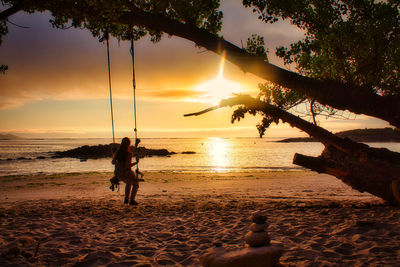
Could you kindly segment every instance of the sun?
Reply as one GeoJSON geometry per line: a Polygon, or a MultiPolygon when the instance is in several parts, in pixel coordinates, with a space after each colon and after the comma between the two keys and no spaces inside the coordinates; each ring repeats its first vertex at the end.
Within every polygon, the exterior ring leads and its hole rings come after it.
{"type": "Polygon", "coordinates": [[[210,104],[217,105],[222,99],[230,97],[234,94],[241,93],[244,91],[241,85],[237,83],[228,80],[223,77],[224,64],[225,60],[225,54],[223,54],[220,64],[219,73],[217,77],[213,79],[203,83],[195,87],[194,86],[194,90],[200,93],[200,96],[195,100],[197,101],[210,104]]]}

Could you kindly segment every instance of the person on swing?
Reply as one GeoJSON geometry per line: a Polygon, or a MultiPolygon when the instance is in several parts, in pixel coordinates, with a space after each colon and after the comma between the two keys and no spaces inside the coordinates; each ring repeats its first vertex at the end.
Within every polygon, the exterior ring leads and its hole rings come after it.
{"type": "Polygon", "coordinates": [[[139,205],[135,200],[136,195],[139,187],[138,179],[134,173],[131,168],[139,163],[139,158],[137,157],[135,162],[132,163],[132,154],[130,151],[130,146],[131,142],[128,137],[124,137],[121,142],[121,144],[119,148],[113,156],[112,162],[115,166],[114,174],[118,181],[122,181],[126,183],[125,190],[125,195],[124,204],[135,205],[139,205]]]}

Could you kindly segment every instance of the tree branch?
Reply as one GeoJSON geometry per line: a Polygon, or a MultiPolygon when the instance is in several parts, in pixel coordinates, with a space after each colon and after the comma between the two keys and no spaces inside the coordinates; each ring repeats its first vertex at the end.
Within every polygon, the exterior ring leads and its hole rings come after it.
{"type": "Polygon", "coordinates": [[[206,109],[199,112],[191,113],[183,115],[186,117],[191,116],[198,116],[203,114],[217,109],[221,107],[221,106],[218,105],[218,106],[211,107],[206,109]]]}
{"type": "Polygon", "coordinates": [[[16,4],[5,10],[0,13],[0,21],[5,20],[10,16],[22,10],[22,5],[20,5],[16,4]]]}
{"type": "Polygon", "coordinates": [[[384,120],[395,126],[400,127],[400,95],[384,96],[380,96],[372,93],[370,89],[354,85],[346,84],[331,80],[322,81],[303,76],[293,72],[280,68],[265,61],[264,58],[252,55],[240,48],[218,36],[203,29],[199,29],[195,25],[185,24],[158,14],[152,14],[133,7],[130,11],[123,12],[116,22],[119,23],[144,27],[165,32],[170,35],[174,35],[192,41],[198,45],[216,53],[221,54],[224,50],[226,53],[226,59],[239,67],[245,72],[250,72],[264,79],[290,89],[295,90],[313,99],[324,105],[328,105],[337,109],[350,111],[357,114],[364,114],[383,119],[384,120]]]}
{"type": "Polygon", "coordinates": [[[347,152],[358,149],[364,146],[363,144],[356,143],[346,139],[343,139],[328,131],[323,128],[304,120],[299,117],[292,114],[275,106],[251,97],[247,95],[240,95],[232,98],[221,100],[220,105],[203,110],[195,113],[186,114],[183,116],[197,116],[222,107],[241,105],[243,105],[250,110],[259,111],[281,120],[285,123],[289,123],[293,127],[295,127],[305,132],[325,145],[331,145],[337,148],[338,150],[347,152]]]}

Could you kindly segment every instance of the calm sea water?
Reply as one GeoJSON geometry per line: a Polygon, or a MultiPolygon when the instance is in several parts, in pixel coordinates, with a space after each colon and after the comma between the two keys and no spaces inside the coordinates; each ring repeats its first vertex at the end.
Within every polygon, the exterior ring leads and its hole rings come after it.
{"type": "MultiPolygon", "coordinates": [[[[140,161],[140,169],[144,171],[204,172],[238,172],[278,170],[302,170],[302,168],[292,164],[292,159],[295,152],[313,156],[319,155],[323,149],[323,145],[319,143],[279,143],[272,139],[265,138],[261,139],[257,138],[186,138],[170,139],[144,138],[141,143],[144,147],[158,149],[164,148],[177,153],[194,150],[195,154],[178,154],[167,157],[155,157],[145,158],[140,161]]],[[[47,173],[82,172],[103,171],[114,171],[109,159],[88,160],[84,162],[74,158],[51,159],[51,152],[66,150],[84,145],[108,144],[111,140],[107,139],[92,138],[94,139],[32,139],[0,141],[0,176],[9,175],[47,173]],[[20,157],[31,158],[30,160],[15,160],[20,157]],[[47,159],[36,159],[42,155],[47,159]]],[[[400,152],[400,143],[371,143],[370,146],[381,147],[386,147],[394,151],[400,152]]]]}

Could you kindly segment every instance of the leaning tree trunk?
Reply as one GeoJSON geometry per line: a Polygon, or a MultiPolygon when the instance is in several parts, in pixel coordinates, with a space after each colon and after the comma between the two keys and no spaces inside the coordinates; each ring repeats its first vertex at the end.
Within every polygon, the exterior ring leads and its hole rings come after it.
{"type": "Polygon", "coordinates": [[[400,205],[400,153],[394,152],[384,148],[372,148],[367,145],[355,142],[347,138],[341,138],[326,130],[302,119],[277,107],[253,98],[249,96],[238,96],[226,100],[222,100],[219,106],[214,107],[195,113],[184,115],[187,116],[200,115],[215,109],[226,106],[243,105],[250,113],[261,112],[277,121],[281,120],[307,133],[319,141],[324,144],[325,148],[319,157],[312,157],[299,154],[295,154],[293,163],[310,169],[318,172],[333,175],[360,192],[368,192],[385,200],[391,204],[400,205]]]}
{"type": "Polygon", "coordinates": [[[361,192],[368,192],[385,200],[391,204],[400,205],[400,153],[392,152],[386,149],[377,149],[366,146],[357,150],[345,152],[339,150],[333,146],[327,145],[319,157],[311,157],[296,153],[293,160],[293,163],[310,169],[318,172],[332,175],[340,179],[353,188],[361,192]]]}

